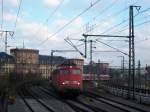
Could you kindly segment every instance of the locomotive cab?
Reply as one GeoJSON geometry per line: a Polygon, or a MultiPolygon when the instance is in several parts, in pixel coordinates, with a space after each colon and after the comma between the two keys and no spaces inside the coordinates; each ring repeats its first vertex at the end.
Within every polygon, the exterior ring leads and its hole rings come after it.
{"type": "Polygon", "coordinates": [[[80,68],[73,66],[62,66],[60,67],[53,72],[52,79],[52,83],[53,85],[58,91],[63,92],[81,92],[82,90],[82,85],[83,87],[82,80],[82,70],[80,68]]]}

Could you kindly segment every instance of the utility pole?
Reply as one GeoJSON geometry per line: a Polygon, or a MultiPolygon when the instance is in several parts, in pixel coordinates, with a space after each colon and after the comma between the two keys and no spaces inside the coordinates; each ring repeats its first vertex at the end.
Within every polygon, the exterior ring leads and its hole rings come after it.
{"type": "Polygon", "coordinates": [[[5,33],[5,53],[7,53],[7,46],[8,46],[7,44],[8,32],[11,37],[12,37],[14,33],[15,32],[11,31],[5,30],[6,31],[2,30],[0,31],[2,34],[5,33]]]}
{"type": "Polygon", "coordinates": [[[52,49],[51,51],[51,55],[50,59],[51,67],[50,72],[51,70],[51,75],[52,77],[52,73],[53,61],[53,55],[54,51],[52,49]]]}
{"type": "Polygon", "coordinates": [[[123,55],[122,66],[122,72],[124,77],[125,73],[124,75],[125,72],[125,68],[124,64],[125,60],[124,61],[124,57],[123,55]]]}
{"type": "Polygon", "coordinates": [[[140,10],[140,6],[130,6],[129,13],[129,68],[128,83],[128,98],[130,98],[131,84],[131,76],[132,78],[132,88],[133,92],[132,93],[133,97],[132,97],[134,101],[135,97],[135,56],[134,41],[134,17],[133,8],[135,7],[138,11],[140,10]]]}
{"type": "Polygon", "coordinates": [[[84,38],[85,48],[85,59],[87,56],[87,36],[84,36],[85,40],[84,38]]]}
{"type": "MultiPolygon", "coordinates": [[[[95,47],[93,47],[93,42],[95,41],[92,40],[87,41],[90,42],[90,73],[92,76],[93,65],[92,61],[93,63],[92,59],[93,61],[93,48],[97,48],[95,47]]],[[[94,75],[94,81],[95,79],[95,73],[94,75]]],[[[94,73],[94,72],[93,71],[93,73],[94,73]]]]}
{"type": "Polygon", "coordinates": [[[87,58],[87,36],[85,35],[83,35],[84,39],[83,38],[84,42],[84,58],[87,58]]]}
{"type": "MultiPolygon", "coordinates": [[[[91,63],[91,65],[92,65],[92,47],[93,46],[92,43],[94,42],[92,40],[90,40],[90,63],[91,63]]],[[[91,67],[92,67],[92,66],[91,67]]]]}
{"type": "Polygon", "coordinates": [[[138,62],[138,88],[141,89],[141,68],[140,59],[138,62]]]}
{"type": "Polygon", "coordinates": [[[124,56],[119,56],[117,57],[121,57],[121,72],[124,76],[124,56]]]}
{"type": "Polygon", "coordinates": [[[94,41],[90,40],[90,74],[92,77],[92,42],[94,41]]]}

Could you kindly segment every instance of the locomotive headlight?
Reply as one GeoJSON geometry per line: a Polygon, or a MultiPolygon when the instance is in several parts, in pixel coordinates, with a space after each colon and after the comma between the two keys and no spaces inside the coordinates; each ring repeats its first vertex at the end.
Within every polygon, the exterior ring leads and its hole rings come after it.
{"type": "Polygon", "coordinates": [[[79,85],[80,85],[80,82],[76,83],[79,85]]]}
{"type": "Polygon", "coordinates": [[[62,85],[69,84],[69,81],[65,81],[61,83],[64,84],[62,85]]]}

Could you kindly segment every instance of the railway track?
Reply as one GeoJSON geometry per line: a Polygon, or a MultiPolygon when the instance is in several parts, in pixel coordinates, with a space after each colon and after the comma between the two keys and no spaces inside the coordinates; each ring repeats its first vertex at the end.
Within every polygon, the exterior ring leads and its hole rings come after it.
{"type": "Polygon", "coordinates": [[[91,92],[86,92],[83,94],[87,97],[91,97],[91,98],[96,100],[100,102],[102,102],[111,106],[119,109],[125,112],[149,112],[143,109],[132,106],[127,104],[116,101],[108,98],[106,98],[102,96],[95,94],[91,92]]]}
{"type": "Polygon", "coordinates": [[[40,99],[41,97],[43,101],[55,109],[56,112],[67,112],[65,111],[71,112],[75,112],[72,108],[63,102],[61,102],[61,101],[56,99],[52,96],[50,96],[38,88],[36,87],[32,88],[31,89],[32,93],[33,93],[39,97],[40,99]]]}
{"type": "Polygon", "coordinates": [[[28,108],[31,112],[55,112],[53,109],[48,106],[43,102],[37,98],[24,88],[21,88],[21,91],[19,91],[19,94],[22,99],[28,108]]]}
{"type": "Polygon", "coordinates": [[[108,111],[98,108],[94,106],[89,105],[87,104],[74,99],[72,100],[66,100],[62,98],[57,95],[53,94],[53,92],[49,92],[52,90],[50,90],[46,88],[47,89],[43,88],[39,88],[47,94],[50,95],[63,102],[67,104],[77,112],[108,112],[108,111]]]}
{"type": "Polygon", "coordinates": [[[29,110],[29,111],[34,112],[34,110],[30,105],[26,99],[25,99],[23,94],[20,90],[18,93],[20,97],[23,101],[29,110]]]}
{"type": "Polygon", "coordinates": [[[149,112],[145,110],[140,108],[135,107],[132,105],[125,104],[105,97],[99,95],[92,92],[84,92],[82,93],[84,94],[77,98],[71,99],[62,98],[62,96],[61,96],[54,91],[54,89],[50,88],[36,87],[35,87],[28,89],[28,90],[24,88],[21,91],[20,95],[24,102],[27,106],[31,112],[37,112],[41,112],[40,110],[41,108],[43,112],[67,112],[65,111],[72,112],[114,112],[112,111],[121,112],[149,112]],[[32,98],[32,102],[34,102],[34,106],[30,101],[32,98]],[[64,106],[64,110],[61,110],[62,106],[64,106]],[[37,105],[40,109],[37,111],[37,105]],[[91,100],[88,101],[86,100],[87,98],[91,100]],[[55,105],[53,108],[52,104],[55,105]]]}
{"type": "MultiPolygon", "coordinates": [[[[145,94],[150,94],[150,90],[149,89],[135,88],[135,92],[137,92],[145,94]]],[[[108,84],[108,87],[119,89],[127,90],[130,89],[126,86],[118,86],[120,85],[114,86],[109,86],[108,84]]],[[[130,91],[133,91],[133,89],[132,87],[130,91]]],[[[105,86],[105,85],[104,84],[104,86],[105,86]]],[[[106,84],[106,86],[107,86],[107,85],[106,84]]]]}

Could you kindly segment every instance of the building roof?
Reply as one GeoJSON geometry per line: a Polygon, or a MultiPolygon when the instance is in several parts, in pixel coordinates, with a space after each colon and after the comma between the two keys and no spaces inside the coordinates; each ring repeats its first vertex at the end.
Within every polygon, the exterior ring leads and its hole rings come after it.
{"type": "Polygon", "coordinates": [[[4,52],[0,52],[0,61],[5,61],[6,62],[13,63],[14,61],[14,60],[13,56],[10,55],[4,52]]]}
{"type": "MultiPolygon", "coordinates": [[[[51,56],[45,55],[39,55],[39,64],[51,64],[51,56]]],[[[53,56],[52,59],[52,64],[57,64],[58,65],[63,63],[66,59],[66,58],[59,56],[53,56]]]]}
{"type": "Polygon", "coordinates": [[[14,48],[9,51],[11,52],[17,51],[22,52],[37,52],[38,54],[39,50],[35,49],[30,49],[18,48],[14,48]]]}

